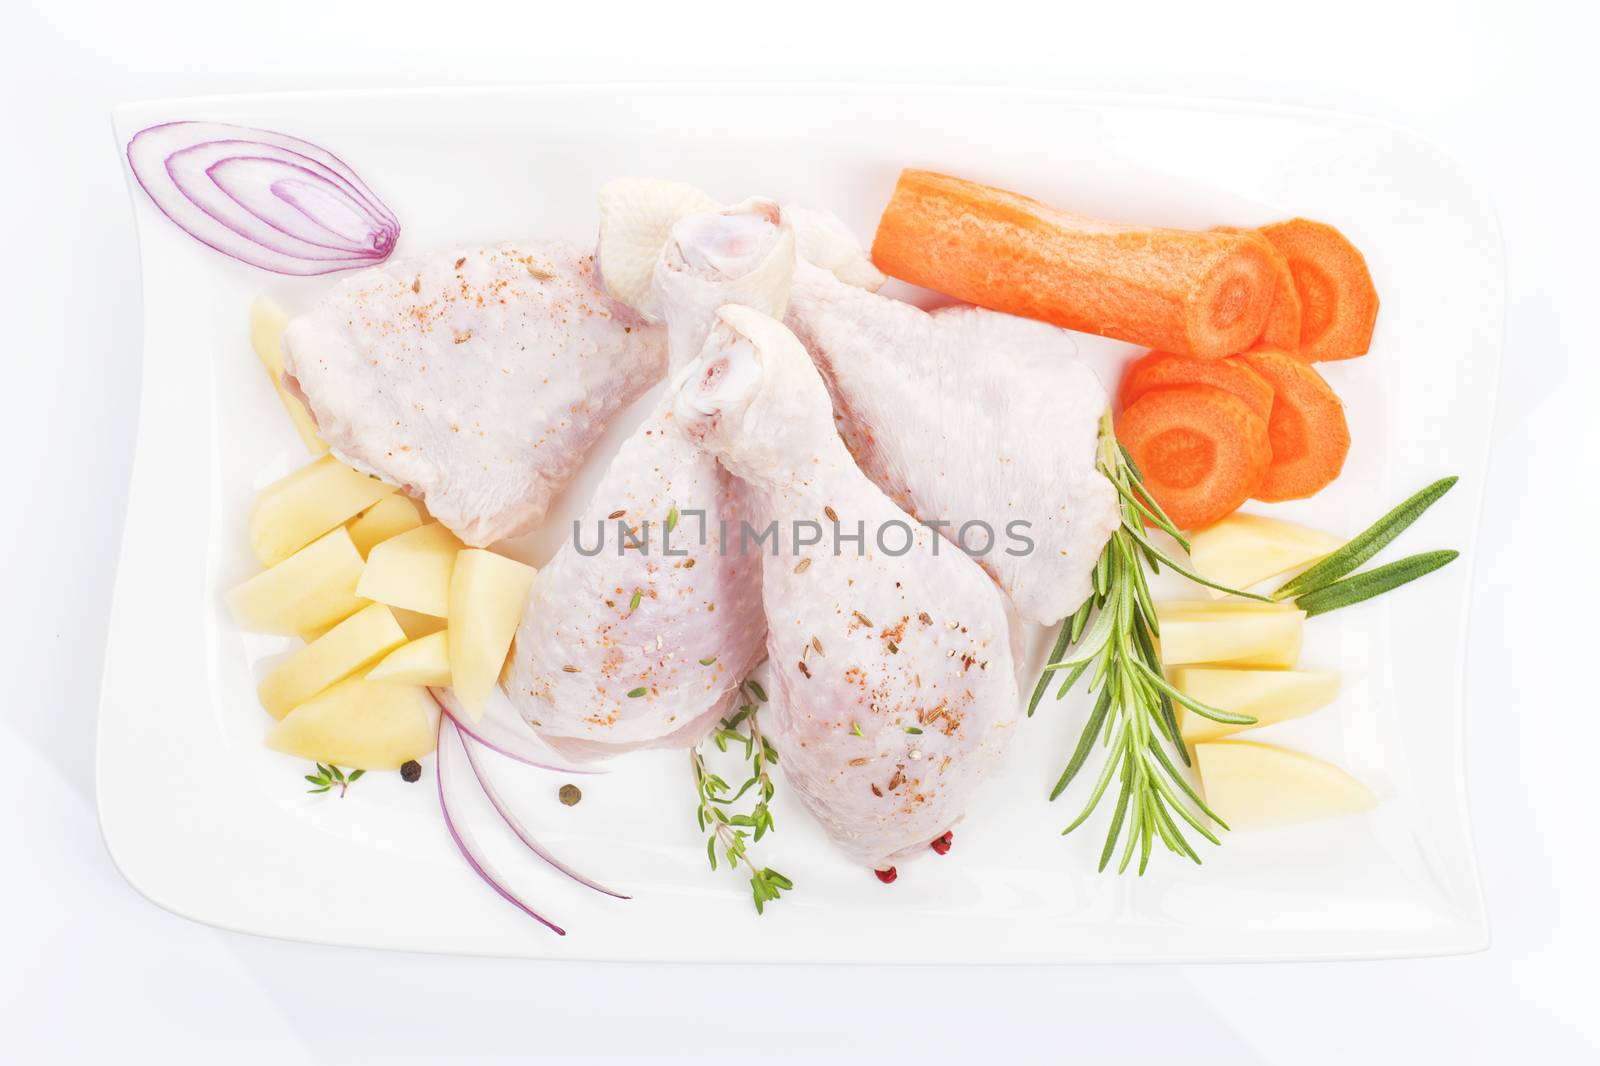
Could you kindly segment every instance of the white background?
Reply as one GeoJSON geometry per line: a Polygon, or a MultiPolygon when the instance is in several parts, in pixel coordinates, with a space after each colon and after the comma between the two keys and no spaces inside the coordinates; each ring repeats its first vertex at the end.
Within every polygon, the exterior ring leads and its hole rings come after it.
{"type": "Polygon", "coordinates": [[[316,1062],[735,1055],[766,1060],[1144,1061],[1171,1054],[1202,1062],[1589,1061],[1599,1052],[1591,959],[1600,942],[1592,754],[1600,738],[1593,672],[1595,465],[1600,460],[1597,194],[1600,10],[1593,2],[1419,5],[1389,2],[1101,4],[1079,12],[1064,4],[647,4],[231,2],[25,3],[3,15],[0,288],[5,325],[4,590],[0,781],[0,1035],[8,1061],[316,1062]],[[1285,966],[959,969],[600,966],[469,960],[339,950],[261,940],[203,928],[153,908],[121,882],[101,846],[93,811],[93,737],[105,622],[126,494],[139,364],[139,286],[127,200],[107,116],[118,100],[217,92],[565,81],[724,80],[1018,84],[1206,96],[1327,107],[1395,120],[1441,143],[1477,177],[1500,211],[1508,259],[1506,356],[1470,640],[1467,711],[1472,808],[1495,945],[1483,955],[1441,960],[1285,966]]]}

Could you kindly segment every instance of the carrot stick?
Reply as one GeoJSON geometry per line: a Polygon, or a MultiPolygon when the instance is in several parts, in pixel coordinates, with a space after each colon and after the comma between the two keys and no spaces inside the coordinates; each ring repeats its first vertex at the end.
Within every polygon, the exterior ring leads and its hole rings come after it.
{"type": "Polygon", "coordinates": [[[1121,380],[1119,399],[1124,409],[1155,388],[1188,385],[1207,385],[1235,395],[1263,420],[1269,419],[1273,396],[1272,386],[1239,358],[1205,360],[1159,352],[1151,352],[1128,365],[1121,380]]]}
{"type": "Polygon", "coordinates": [[[1298,218],[1260,228],[1259,232],[1271,242],[1287,260],[1301,304],[1299,353],[1307,361],[1337,360],[1356,357],[1367,353],[1380,303],[1363,255],[1336,229],[1323,223],[1298,218]]]}
{"type": "Polygon", "coordinates": [[[1261,349],[1239,356],[1274,387],[1274,398],[1267,428],[1273,457],[1264,477],[1252,494],[1258,500],[1271,502],[1309,497],[1338,477],[1351,444],[1342,402],[1314,368],[1294,355],[1271,349],[1261,349]]]}
{"type": "Polygon", "coordinates": [[[1269,312],[1261,334],[1250,347],[1269,347],[1291,352],[1299,352],[1302,308],[1288,261],[1259,231],[1217,226],[1217,231],[1250,237],[1262,243],[1271,251],[1274,267],[1273,291],[1269,312]]]}
{"type": "Polygon", "coordinates": [[[1202,358],[1222,358],[1247,348],[1260,334],[1270,307],[1274,275],[1272,258],[1251,239],[1237,235],[1114,224],[1074,215],[1010,192],[927,171],[904,170],[881,219],[873,244],[874,263],[889,274],[979,305],[1159,349],[1202,358]]]}
{"type": "Polygon", "coordinates": [[[1143,474],[1144,485],[1177,526],[1186,530],[1209,525],[1229,515],[1248,499],[1261,480],[1272,457],[1266,422],[1234,394],[1205,384],[1152,389],[1123,411],[1115,425],[1116,438],[1125,446],[1143,474]]]}

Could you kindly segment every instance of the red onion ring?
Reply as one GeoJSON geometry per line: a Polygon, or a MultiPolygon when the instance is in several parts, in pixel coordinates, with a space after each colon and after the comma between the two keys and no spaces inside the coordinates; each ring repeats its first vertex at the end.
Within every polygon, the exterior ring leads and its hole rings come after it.
{"type": "Polygon", "coordinates": [[[540,914],[507,887],[472,837],[464,822],[460,822],[453,816],[447,780],[458,773],[453,753],[458,746],[464,753],[466,742],[449,716],[441,714],[436,744],[436,779],[441,810],[446,827],[453,841],[473,871],[500,896],[557,934],[565,937],[565,930],[540,914]]]}
{"type": "Polygon", "coordinates": [[[481,718],[474,722],[464,711],[450,689],[434,688],[429,690],[446,715],[453,719],[459,729],[478,743],[502,755],[534,768],[572,775],[596,775],[610,772],[603,769],[587,769],[572,767],[549,761],[556,756],[537,739],[526,724],[517,718],[514,725],[502,720],[500,708],[506,705],[491,698],[481,718]]]}
{"type": "Polygon", "coordinates": [[[135,178],[161,212],[201,243],[250,265],[281,274],[313,275],[373,265],[389,257],[401,233],[397,219],[346,164],[324,149],[285,134],[219,123],[174,122],[143,129],[128,142],[127,157],[135,178]]]}
{"type": "Polygon", "coordinates": [[[485,795],[506,824],[532,852],[551,866],[576,882],[605,895],[625,901],[631,897],[609,888],[580,873],[557,858],[536,841],[501,796],[491,778],[481,765],[473,749],[475,745],[468,734],[463,737],[463,749],[467,756],[467,760],[485,795]]]}

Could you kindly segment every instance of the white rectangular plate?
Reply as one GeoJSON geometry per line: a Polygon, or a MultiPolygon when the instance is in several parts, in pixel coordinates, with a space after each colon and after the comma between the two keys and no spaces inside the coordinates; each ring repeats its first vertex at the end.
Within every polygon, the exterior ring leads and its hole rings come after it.
{"type": "MultiPolygon", "coordinates": [[[[1451,162],[1406,132],[1351,117],[1267,108],[1019,92],[820,88],[599,87],[259,97],[165,102],[122,107],[115,116],[119,143],[157,121],[207,119],[282,130],[325,146],[350,162],[402,219],[401,254],[461,243],[537,235],[592,241],[597,187],[618,175],[655,175],[698,183],[726,201],[757,193],[834,210],[867,240],[901,166],[931,167],[1013,188],[1090,215],[1183,226],[1252,225],[1300,214],[1337,224],[1365,251],[1384,303],[1370,357],[1321,367],[1347,403],[1355,442],[1343,478],[1313,501],[1262,510],[1350,533],[1434,477],[1459,472],[1463,481],[1399,546],[1462,548],[1467,559],[1398,594],[1313,622],[1303,662],[1344,673],[1345,691],[1333,708],[1261,735],[1337,763],[1375,788],[1383,802],[1371,815],[1224,839],[1199,868],[1158,853],[1143,879],[1094,872],[1108,811],[1063,839],[1089,782],[1046,801],[1087,709],[1081,695],[1044,703],[957,830],[953,852],[907,865],[891,888],[842,860],[780,787],[776,834],[760,842],[760,859],[794,878],[796,889],[757,918],[742,877],[707,870],[684,753],[651,753],[619,760],[610,776],[582,779],[583,803],[566,809],[554,797],[564,779],[494,759],[497,776],[553,850],[636,897],[625,903],[589,894],[523,854],[484,817],[477,831],[504,870],[571,933],[559,939],[513,910],[473,877],[444,833],[431,784],[372,774],[342,800],[303,794],[304,764],[268,751],[253,681],[278,646],[241,636],[222,608],[222,592],[253,571],[243,531],[251,492],[306,458],[247,344],[246,308],[266,288],[294,307],[310,301],[329,281],[284,281],[221,258],[177,230],[135,189],[145,291],[142,413],[101,705],[98,783],[103,832],[119,868],[137,889],[167,909],[218,926],[289,938],[386,948],[574,959],[963,962],[1305,959],[1452,953],[1485,947],[1487,932],[1469,835],[1461,757],[1461,676],[1472,554],[1499,362],[1503,269],[1494,217],[1451,162]]],[[[621,421],[527,551],[547,557],[632,420],[621,421]]],[[[1129,346],[1087,337],[1081,347],[1110,384],[1129,346]]]]}

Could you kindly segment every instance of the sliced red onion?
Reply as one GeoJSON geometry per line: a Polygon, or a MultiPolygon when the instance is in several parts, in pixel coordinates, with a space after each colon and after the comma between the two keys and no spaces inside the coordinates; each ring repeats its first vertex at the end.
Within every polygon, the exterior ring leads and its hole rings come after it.
{"type": "Polygon", "coordinates": [[[373,265],[389,257],[401,232],[397,219],[346,164],[324,149],[286,134],[220,123],[176,122],[143,129],[130,140],[126,151],[134,176],[161,212],[205,245],[253,266],[282,274],[313,275],[373,265]]]}
{"type": "Polygon", "coordinates": [[[566,936],[565,931],[533,909],[515,893],[509,889],[470,834],[466,824],[453,816],[448,780],[459,775],[454,752],[458,749],[465,751],[465,740],[447,715],[441,715],[436,746],[436,777],[442,815],[448,831],[463,856],[474,872],[498,894],[522,911],[559,935],[566,936]]]}
{"type": "Polygon", "coordinates": [[[576,882],[603,894],[625,901],[631,897],[604,886],[570,867],[546,850],[528,831],[500,794],[474,752],[475,742],[467,734],[463,739],[463,749],[467,756],[467,760],[484,793],[506,824],[533,853],[550,865],[576,882]]]}
{"type": "Polygon", "coordinates": [[[603,769],[588,769],[565,766],[553,760],[559,757],[539,741],[526,724],[509,712],[509,705],[502,701],[491,698],[482,716],[476,722],[471,719],[449,688],[435,688],[430,691],[445,713],[454,720],[460,730],[485,747],[525,765],[564,774],[581,775],[595,775],[609,773],[603,769]]]}

